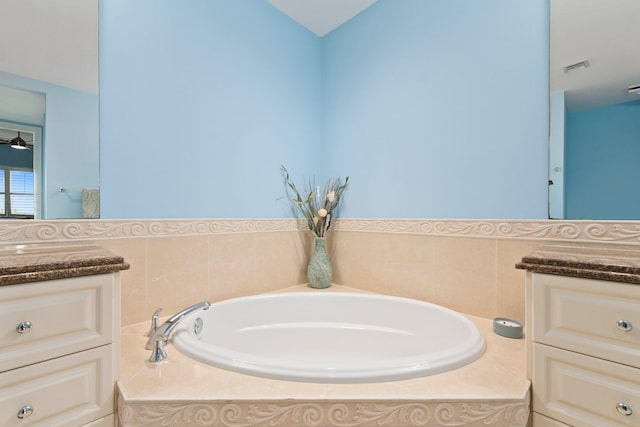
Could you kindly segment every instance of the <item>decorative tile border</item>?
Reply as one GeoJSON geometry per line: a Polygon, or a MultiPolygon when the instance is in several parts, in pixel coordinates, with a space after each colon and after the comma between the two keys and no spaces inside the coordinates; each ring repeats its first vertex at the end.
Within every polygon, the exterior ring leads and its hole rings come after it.
{"type": "MultiPolygon", "coordinates": [[[[574,242],[640,243],[640,221],[571,221],[541,220],[537,221],[515,220],[442,220],[420,219],[341,219],[334,222],[334,231],[345,231],[408,234],[485,238],[496,238],[533,239],[574,242]]],[[[33,243],[128,238],[269,232],[277,232],[307,230],[305,221],[290,219],[206,219],[178,220],[168,219],[164,220],[76,220],[29,221],[9,220],[0,221],[0,243],[33,243]]]]}
{"type": "Polygon", "coordinates": [[[494,426],[525,427],[529,416],[529,394],[520,402],[506,401],[430,402],[365,401],[361,402],[337,401],[301,402],[297,401],[207,402],[126,402],[120,394],[118,401],[118,416],[121,427],[162,426],[261,427],[265,426],[310,427],[351,427],[388,426],[397,427],[494,426]]]}
{"type": "Polygon", "coordinates": [[[397,220],[349,219],[336,222],[336,230],[345,231],[397,233],[404,234],[424,234],[429,235],[492,238],[536,239],[581,242],[591,241],[636,243],[640,242],[640,221],[609,222],[539,220],[541,221],[497,220],[397,220]]]}
{"type": "Polygon", "coordinates": [[[240,233],[299,231],[302,223],[296,220],[276,219],[243,219],[169,220],[86,220],[66,221],[62,220],[42,221],[0,221],[0,242],[13,243],[36,242],[50,242],[88,240],[119,238],[135,238],[240,233]]]}

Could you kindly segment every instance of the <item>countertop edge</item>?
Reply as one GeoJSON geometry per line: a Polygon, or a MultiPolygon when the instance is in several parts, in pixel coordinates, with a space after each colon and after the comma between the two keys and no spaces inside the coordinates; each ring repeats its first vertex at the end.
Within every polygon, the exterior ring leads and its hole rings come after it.
{"type": "Polygon", "coordinates": [[[601,244],[588,246],[580,245],[544,245],[522,257],[520,261],[515,264],[515,268],[536,273],[541,273],[632,284],[640,284],[640,247],[636,245],[623,247],[601,244]]]}
{"type": "Polygon", "coordinates": [[[610,281],[631,284],[640,284],[640,274],[636,274],[619,272],[584,268],[532,263],[521,262],[516,264],[515,268],[537,273],[558,275],[589,279],[610,281]]]}
{"type": "Polygon", "coordinates": [[[0,275],[0,286],[35,282],[68,278],[87,276],[92,275],[105,274],[130,269],[129,263],[122,262],[122,263],[87,266],[34,271],[14,274],[0,275]]]}

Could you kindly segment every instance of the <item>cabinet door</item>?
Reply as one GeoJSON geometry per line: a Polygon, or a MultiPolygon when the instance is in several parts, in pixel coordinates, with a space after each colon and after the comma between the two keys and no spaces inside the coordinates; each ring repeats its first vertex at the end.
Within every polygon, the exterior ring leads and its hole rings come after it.
{"type": "Polygon", "coordinates": [[[533,324],[533,341],[586,354],[640,368],[640,285],[633,285],[603,281],[550,275],[537,274],[533,276],[533,310],[536,314],[533,324]]]}
{"type": "Polygon", "coordinates": [[[607,426],[616,426],[635,427],[640,426],[640,369],[622,365],[536,343],[533,352],[533,392],[532,405],[534,411],[576,427],[607,426]]]}
{"type": "Polygon", "coordinates": [[[4,427],[40,426],[44,427],[65,426],[79,426],[109,415],[114,412],[114,373],[112,369],[112,345],[108,345],[9,371],[0,374],[0,425],[4,427]]]}
{"type": "Polygon", "coordinates": [[[0,287],[0,372],[83,350],[107,344],[113,341],[113,332],[112,312],[114,305],[114,275],[107,274],[0,287]]]}

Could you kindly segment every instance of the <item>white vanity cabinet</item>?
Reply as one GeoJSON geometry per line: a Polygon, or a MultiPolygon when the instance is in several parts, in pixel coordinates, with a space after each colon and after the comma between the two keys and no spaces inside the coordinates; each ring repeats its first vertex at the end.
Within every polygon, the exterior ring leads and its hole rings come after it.
{"type": "Polygon", "coordinates": [[[640,426],[640,285],[614,281],[565,276],[528,271],[527,276],[527,322],[528,368],[532,386],[533,427],[584,426],[640,426]]]}
{"type": "Polygon", "coordinates": [[[120,273],[115,271],[110,273],[0,286],[0,425],[4,427],[21,426],[115,426],[114,385],[119,372],[119,315],[120,273]]]}

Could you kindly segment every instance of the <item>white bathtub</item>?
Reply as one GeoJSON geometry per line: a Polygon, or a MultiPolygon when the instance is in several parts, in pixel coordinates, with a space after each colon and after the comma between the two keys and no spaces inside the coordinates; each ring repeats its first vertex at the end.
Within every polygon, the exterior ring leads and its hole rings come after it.
{"type": "Polygon", "coordinates": [[[466,365],[481,356],[485,348],[485,340],[478,328],[465,316],[440,306],[415,300],[374,294],[323,291],[277,293],[231,299],[213,304],[209,310],[195,313],[183,321],[173,336],[173,343],[180,351],[199,361],[228,370],[270,378],[297,381],[333,383],[357,383],[399,380],[440,373],[466,365]],[[200,333],[195,332],[197,319],[203,319],[200,333]]]}

